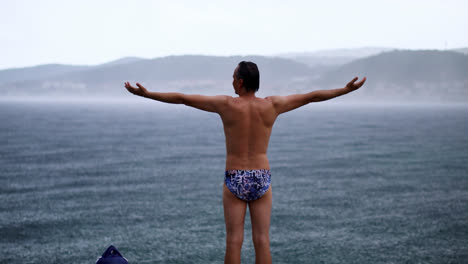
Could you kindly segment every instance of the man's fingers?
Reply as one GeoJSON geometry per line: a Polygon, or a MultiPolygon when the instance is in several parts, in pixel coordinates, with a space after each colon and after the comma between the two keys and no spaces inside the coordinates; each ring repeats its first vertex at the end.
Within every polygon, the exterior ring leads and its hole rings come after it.
{"type": "Polygon", "coordinates": [[[355,85],[354,83],[357,79],[357,77],[353,78],[350,82],[348,82],[346,86],[351,87],[355,85]]]}
{"type": "Polygon", "coordinates": [[[134,93],[137,91],[137,88],[136,88],[132,86],[131,85],[129,82],[125,82],[125,87],[129,92],[134,93]]]}
{"type": "Polygon", "coordinates": [[[366,80],[366,77],[364,77],[361,81],[357,83],[357,85],[362,86],[366,80]]]}
{"type": "Polygon", "coordinates": [[[145,88],[141,85],[138,83],[136,83],[136,84],[139,88],[144,90],[145,88]]]}

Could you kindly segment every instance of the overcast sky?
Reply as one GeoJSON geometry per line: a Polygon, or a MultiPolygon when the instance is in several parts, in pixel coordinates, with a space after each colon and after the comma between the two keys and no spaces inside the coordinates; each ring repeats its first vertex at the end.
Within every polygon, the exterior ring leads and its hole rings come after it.
{"type": "Polygon", "coordinates": [[[468,47],[468,0],[388,0],[321,1],[267,0],[263,1],[181,0],[164,1],[136,0],[80,0],[75,1],[53,0],[0,0],[0,69],[29,66],[51,63],[76,64],[98,64],[128,56],[151,58],[170,55],[193,54],[222,55],[244,55],[251,54],[268,55],[278,53],[312,51],[327,49],[369,47],[385,47],[409,49],[438,49],[468,47]]]}

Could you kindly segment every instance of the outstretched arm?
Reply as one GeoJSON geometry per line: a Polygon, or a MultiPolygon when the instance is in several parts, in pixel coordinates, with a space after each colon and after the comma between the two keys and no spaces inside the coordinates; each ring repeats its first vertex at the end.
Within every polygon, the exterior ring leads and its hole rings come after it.
{"type": "Polygon", "coordinates": [[[151,92],[149,91],[139,83],[136,83],[137,87],[133,87],[128,81],[125,84],[126,89],[133,94],[155,100],[167,103],[178,104],[183,104],[202,110],[212,112],[219,112],[220,108],[226,103],[228,96],[214,96],[192,95],[180,93],[169,93],[151,92]]]}
{"type": "Polygon", "coordinates": [[[295,94],[287,96],[274,96],[268,97],[273,103],[278,115],[282,113],[290,111],[312,102],[318,102],[328,100],[348,93],[358,89],[363,85],[366,80],[365,76],[361,81],[356,83],[359,77],[356,77],[348,83],[344,88],[333,89],[327,90],[319,90],[304,94],[295,94]]]}

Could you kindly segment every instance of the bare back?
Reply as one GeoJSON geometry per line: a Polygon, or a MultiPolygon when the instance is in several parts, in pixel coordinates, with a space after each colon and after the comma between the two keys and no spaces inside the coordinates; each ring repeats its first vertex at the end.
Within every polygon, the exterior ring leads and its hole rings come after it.
{"type": "Polygon", "coordinates": [[[223,122],[226,141],[226,149],[227,153],[226,162],[226,170],[237,169],[269,169],[269,164],[267,156],[267,152],[269,140],[274,122],[277,116],[271,100],[254,97],[237,97],[235,98],[229,97],[219,113],[223,122]]]}

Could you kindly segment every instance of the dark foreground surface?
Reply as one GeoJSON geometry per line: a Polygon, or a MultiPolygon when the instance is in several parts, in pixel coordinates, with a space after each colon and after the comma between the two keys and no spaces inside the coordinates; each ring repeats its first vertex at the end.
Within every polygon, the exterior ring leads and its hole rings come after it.
{"type": "MultiPolygon", "coordinates": [[[[0,263],[92,263],[112,243],[132,263],[222,263],[224,254],[224,225],[221,198],[225,153],[222,127],[218,115],[175,106],[84,103],[2,103],[0,110],[0,263]]],[[[269,154],[272,169],[273,207],[271,230],[271,251],[276,263],[468,263],[468,107],[338,106],[327,104],[316,104],[281,116],[274,127],[269,154]]],[[[250,224],[247,218],[242,263],[253,263],[254,251],[250,236],[250,224]]]]}

